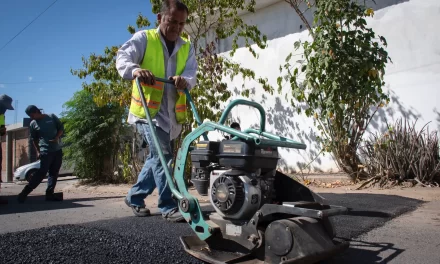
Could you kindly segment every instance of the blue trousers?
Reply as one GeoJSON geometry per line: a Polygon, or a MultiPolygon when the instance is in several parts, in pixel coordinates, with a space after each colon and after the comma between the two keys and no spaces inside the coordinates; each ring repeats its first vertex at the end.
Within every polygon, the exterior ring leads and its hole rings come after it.
{"type": "Polygon", "coordinates": [[[48,178],[47,185],[46,193],[53,194],[57,181],[59,173],[62,163],[63,154],[62,150],[55,151],[57,152],[52,152],[40,153],[40,167],[38,171],[34,174],[30,181],[28,185],[34,190],[40,184],[47,174],[49,172],[48,178]]]}
{"type": "MultiPolygon", "coordinates": [[[[158,198],[158,207],[163,215],[177,207],[177,203],[173,200],[171,191],[167,182],[165,173],[153,140],[151,129],[148,124],[138,123],[137,124],[138,131],[143,135],[149,146],[149,154],[139,175],[137,181],[128,192],[127,199],[130,204],[135,206],[144,207],[145,205],[144,199],[153,192],[156,187],[158,188],[159,197],[158,198]]],[[[169,134],[164,131],[159,127],[156,127],[157,136],[167,164],[173,158],[173,144],[170,140],[169,134]]],[[[171,167],[169,172],[172,173],[171,167]]]]}

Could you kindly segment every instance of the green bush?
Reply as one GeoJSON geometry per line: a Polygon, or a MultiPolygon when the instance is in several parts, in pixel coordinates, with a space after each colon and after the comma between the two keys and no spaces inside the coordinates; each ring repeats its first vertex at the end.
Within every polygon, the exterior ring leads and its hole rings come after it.
{"type": "Polygon", "coordinates": [[[66,135],[64,139],[65,146],[65,159],[68,165],[75,164],[75,174],[80,178],[96,182],[117,183],[124,182],[125,178],[119,176],[117,165],[118,154],[121,150],[121,136],[129,132],[129,128],[123,124],[123,119],[126,115],[126,110],[118,104],[109,104],[98,107],[94,101],[92,95],[86,90],[82,90],[75,93],[72,99],[65,103],[65,110],[62,114],[62,119],[65,125],[66,135]]]}

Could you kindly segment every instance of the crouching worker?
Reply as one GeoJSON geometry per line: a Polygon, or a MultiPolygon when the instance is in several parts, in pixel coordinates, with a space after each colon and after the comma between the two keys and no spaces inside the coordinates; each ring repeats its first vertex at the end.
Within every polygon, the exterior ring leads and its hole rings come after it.
{"type": "Polygon", "coordinates": [[[29,105],[26,110],[26,113],[32,120],[30,124],[30,135],[40,160],[40,168],[31,178],[29,182],[18,196],[18,200],[21,204],[26,200],[27,196],[39,185],[47,174],[49,171],[46,193],[46,201],[60,201],[63,199],[55,197],[54,192],[60,168],[61,168],[63,154],[60,142],[60,138],[64,131],[63,125],[55,114],[45,115],[34,105],[29,105]]]}

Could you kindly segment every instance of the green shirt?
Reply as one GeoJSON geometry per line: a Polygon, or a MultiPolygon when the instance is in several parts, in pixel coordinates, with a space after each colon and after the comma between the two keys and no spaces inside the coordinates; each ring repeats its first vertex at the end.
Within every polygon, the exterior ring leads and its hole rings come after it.
{"type": "Polygon", "coordinates": [[[51,115],[46,115],[40,120],[33,120],[30,124],[30,132],[32,140],[39,140],[40,153],[49,152],[54,152],[60,150],[62,147],[60,143],[54,142],[50,142],[48,141],[54,139],[60,129],[64,131],[64,127],[56,115],[50,114],[51,115]]]}

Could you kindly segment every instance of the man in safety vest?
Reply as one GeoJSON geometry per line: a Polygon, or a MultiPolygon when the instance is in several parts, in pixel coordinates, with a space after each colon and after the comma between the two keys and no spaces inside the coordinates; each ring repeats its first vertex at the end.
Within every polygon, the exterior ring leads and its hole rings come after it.
{"type": "Polygon", "coordinates": [[[146,216],[151,214],[145,204],[144,200],[157,186],[158,190],[158,206],[164,218],[170,221],[182,221],[183,217],[178,210],[177,203],[173,200],[171,192],[166,180],[165,174],[153,141],[150,128],[148,124],[139,93],[134,79],[139,76],[149,112],[154,122],[158,139],[167,162],[173,158],[173,142],[181,132],[182,126],[187,120],[186,97],[182,90],[186,88],[190,90],[196,83],[197,64],[194,49],[189,41],[180,36],[187,20],[188,14],[188,8],[178,0],[165,0],[162,4],[161,10],[157,17],[160,23],[158,28],[136,32],[118,51],[116,65],[118,72],[124,79],[133,80],[132,96],[128,120],[129,124],[136,124],[137,128],[149,144],[150,153],[138,177],[137,183],[131,188],[125,200],[126,205],[131,207],[135,216],[146,216]],[[175,85],[166,84],[155,81],[154,76],[173,80],[175,85]]]}
{"type": "MultiPolygon", "coordinates": [[[[0,134],[2,137],[6,134],[5,113],[8,110],[15,110],[12,106],[12,98],[5,94],[1,94],[3,95],[0,95],[0,134]]],[[[0,146],[0,188],[2,180],[1,178],[2,166],[2,152],[1,143],[0,146]]],[[[0,204],[6,204],[8,200],[4,200],[0,198],[0,204]]]]}

